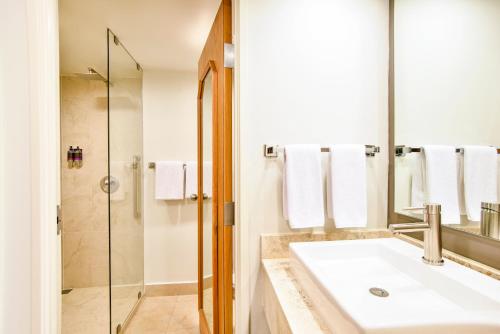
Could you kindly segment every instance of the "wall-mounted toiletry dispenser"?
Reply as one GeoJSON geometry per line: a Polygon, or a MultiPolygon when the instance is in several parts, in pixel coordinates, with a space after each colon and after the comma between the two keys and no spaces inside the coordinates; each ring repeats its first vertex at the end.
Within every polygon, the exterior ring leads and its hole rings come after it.
{"type": "Polygon", "coordinates": [[[67,152],[67,158],[68,168],[81,168],[83,164],[83,150],[78,146],[75,148],[72,147],[74,146],[70,146],[67,152]]]}
{"type": "Polygon", "coordinates": [[[83,164],[83,151],[78,145],[76,149],[75,148],[74,162],[74,166],[77,168],[81,168],[83,164]]]}
{"type": "Polygon", "coordinates": [[[68,168],[70,169],[74,167],[74,161],[75,149],[71,146],[70,146],[67,152],[67,160],[68,168]]]}

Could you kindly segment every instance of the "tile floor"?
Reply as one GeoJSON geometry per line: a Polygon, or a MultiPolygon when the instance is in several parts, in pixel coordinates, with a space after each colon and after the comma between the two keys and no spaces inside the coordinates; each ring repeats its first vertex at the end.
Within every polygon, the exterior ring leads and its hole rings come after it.
{"type": "Polygon", "coordinates": [[[197,295],[180,295],[178,296],[169,296],[145,297],[136,312],[124,334],[199,334],[197,303],[197,295]]]}
{"type": "Polygon", "coordinates": [[[109,332],[109,289],[106,287],[93,287],[91,288],[80,288],[74,289],[68,294],[62,295],[62,334],[100,334],[109,332]]]}
{"type": "MultiPolygon", "coordinates": [[[[109,297],[109,287],[92,287],[90,288],[79,288],[73,289],[70,293],[62,295],[62,334],[104,334],[109,333],[110,322],[109,317],[110,302],[109,297]]],[[[137,294],[141,289],[140,285],[125,286],[113,287],[113,299],[112,303],[113,309],[113,328],[124,321],[134,306],[137,301],[137,294]]]]}

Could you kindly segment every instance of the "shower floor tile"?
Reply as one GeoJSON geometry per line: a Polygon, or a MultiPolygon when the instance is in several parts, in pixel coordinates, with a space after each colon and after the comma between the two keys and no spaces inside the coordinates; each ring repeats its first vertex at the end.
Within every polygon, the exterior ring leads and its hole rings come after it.
{"type": "Polygon", "coordinates": [[[139,334],[148,333],[152,334],[156,333],[160,334],[184,334],[199,333],[198,320],[197,299],[197,295],[182,295],[178,296],[167,296],[147,297],[143,300],[125,332],[125,334],[139,334]]]}
{"type": "Polygon", "coordinates": [[[91,288],[75,288],[70,293],[62,295],[62,334],[103,334],[109,332],[109,287],[93,287],[91,288]]]}

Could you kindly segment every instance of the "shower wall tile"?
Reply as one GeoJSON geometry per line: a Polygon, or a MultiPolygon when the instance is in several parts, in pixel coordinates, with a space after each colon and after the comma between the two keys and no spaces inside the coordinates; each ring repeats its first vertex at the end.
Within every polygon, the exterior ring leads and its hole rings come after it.
{"type": "Polygon", "coordinates": [[[109,250],[108,213],[107,194],[100,189],[99,183],[102,177],[107,175],[107,91],[106,84],[101,81],[95,81],[72,77],[61,77],[61,145],[62,183],[61,194],[63,229],[62,233],[63,253],[63,288],[72,288],[102,286],[107,285],[109,280],[109,250]],[[82,147],[84,156],[83,167],[79,169],[69,169],[66,160],[66,151],[70,145],[82,147]]]}
{"type": "Polygon", "coordinates": [[[109,132],[111,144],[110,155],[112,166],[111,174],[117,178],[124,193],[123,197],[119,199],[111,197],[111,222],[108,226],[108,195],[102,191],[99,184],[100,180],[108,174],[108,135],[107,88],[104,82],[71,77],[61,78],[62,188],[61,192],[63,227],[63,287],[68,288],[103,286],[109,284],[109,245],[111,245],[112,286],[134,286],[143,282],[143,230],[142,219],[134,217],[134,204],[131,163],[133,155],[142,155],[142,133],[136,131],[142,119],[140,100],[136,101],[136,92],[140,90],[140,81],[134,80],[114,81],[110,102],[111,107],[109,132]],[[68,169],[66,159],[66,151],[70,145],[82,147],[84,156],[82,169],[68,169]],[[112,168],[117,164],[123,164],[123,174],[118,176],[112,168]]]}

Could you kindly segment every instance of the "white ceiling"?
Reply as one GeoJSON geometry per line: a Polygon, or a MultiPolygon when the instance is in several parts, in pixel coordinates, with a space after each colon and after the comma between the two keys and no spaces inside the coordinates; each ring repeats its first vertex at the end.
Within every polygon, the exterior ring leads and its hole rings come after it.
{"type": "Polygon", "coordinates": [[[93,67],[104,75],[106,71],[107,54],[106,27],[110,28],[144,69],[179,70],[196,70],[198,59],[221,0],[59,0],[61,74],[67,74],[87,72],[87,67],[93,67]]]}

